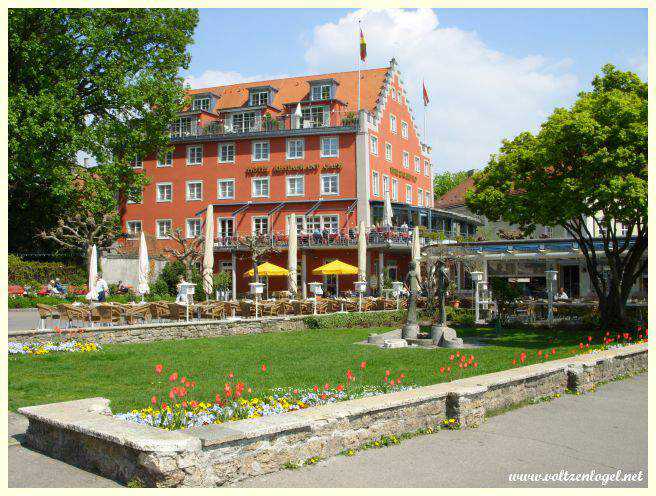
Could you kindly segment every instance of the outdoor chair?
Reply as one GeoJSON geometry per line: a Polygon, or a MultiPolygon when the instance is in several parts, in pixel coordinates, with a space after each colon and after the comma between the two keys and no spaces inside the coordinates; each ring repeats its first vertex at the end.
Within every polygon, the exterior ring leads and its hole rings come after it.
{"type": "Polygon", "coordinates": [[[98,323],[102,325],[104,324],[113,325],[121,323],[121,310],[117,306],[109,304],[101,304],[93,308],[93,313],[96,313],[98,316],[98,323]]]}
{"type": "MultiPolygon", "coordinates": [[[[187,315],[187,309],[186,305],[184,305],[177,303],[168,303],[168,307],[171,320],[185,320],[187,315]]],[[[191,308],[189,311],[191,316],[193,314],[193,310],[191,308]]]]}
{"type": "Polygon", "coordinates": [[[222,302],[215,302],[201,306],[201,318],[213,319],[213,320],[226,318],[226,309],[222,302]]]}
{"type": "Polygon", "coordinates": [[[46,321],[49,318],[53,320],[53,325],[56,318],[60,324],[61,319],[61,315],[59,311],[56,307],[50,306],[43,304],[38,303],[37,307],[39,314],[40,319],[39,328],[41,329],[45,329],[46,321]]]}
{"type": "Polygon", "coordinates": [[[142,304],[133,306],[129,305],[125,306],[125,312],[124,316],[126,323],[131,325],[136,323],[138,321],[145,322],[146,320],[151,318],[151,306],[148,304],[142,304]]]}
{"type": "Polygon", "coordinates": [[[169,319],[171,314],[168,306],[168,302],[153,302],[149,304],[151,317],[154,319],[158,319],[160,322],[164,319],[169,319]]]}
{"type": "Polygon", "coordinates": [[[341,302],[331,298],[328,298],[320,300],[325,304],[326,313],[330,313],[339,312],[341,309],[341,302]]]}
{"type": "Polygon", "coordinates": [[[84,306],[76,306],[69,304],[59,304],[57,308],[61,316],[65,316],[68,322],[68,327],[71,327],[74,321],[85,323],[90,322],[90,313],[88,307],[84,306]]]}
{"type": "Polygon", "coordinates": [[[241,314],[240,311],[240,307],[238,302],[236,301],[223,301],[225,302],[220,302],[223,304],[225,312],[225,316],[228,317],[233,317],[241,314]]]}
{"type": "Polygon", "coordinates": [[[246,318],[255,316],[255,307],[254,303],[248,302],[244,300],[240,300],[242,301],[239,301],[239,306],[240,312],[242,317],[246,318]]]}
{"type": "MultiPolygon", "coordinates": [[[[319,299],[321,300],[317,300],[317,303],[316,308],[317,314],[323,314],[327,313],[328,307],[327,301],[319,299]]],[[[311,307],[311,312],[313,312],[315,308],[311,307]]]]}
{"type": "Polygon", "coordinates": [[[292,314],[293,310],[292,304],[290,300],[286,299],[281,300],[277,302],[278,307],[278,311],[277,315],[288,315],[292,314]]]}

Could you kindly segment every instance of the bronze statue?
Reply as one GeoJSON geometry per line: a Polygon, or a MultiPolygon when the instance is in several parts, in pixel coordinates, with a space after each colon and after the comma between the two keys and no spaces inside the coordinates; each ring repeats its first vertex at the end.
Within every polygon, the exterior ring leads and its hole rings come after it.
{"type": "Polygon", "coordinates": [[[406,322],[402,330],[402,337],[405,339],[417,339],[419,330],[417,304],[417,298],[419,290],[419,281],[416,270],[416,261],[411,261],[409,265],[409,270],[405,281],[409,289],[408,302],[408,306],[406,322]]]}
{"type": "Polygon", "coordinates": [[[438,289],[440,296],[440,309],[441,313],[440,318],[440,325],[446,326],[447,322],[446,313],[446,306],[445,302],[446,296],[450,282],[449,274],[449,270],[444,263],[439,267],[438,278],[438,289]]]}

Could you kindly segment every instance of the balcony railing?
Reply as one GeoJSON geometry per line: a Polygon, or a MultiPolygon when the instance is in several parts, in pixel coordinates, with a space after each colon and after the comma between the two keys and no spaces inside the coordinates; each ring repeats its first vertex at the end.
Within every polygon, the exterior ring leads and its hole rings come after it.
{"type": "MultiPolygon", "coordinates": [[[[358,239],[357,230],[337,230],[307,233],[300,233],[297,238],[298,246],[306,248],[339,247],[357,247],[358,239]]],[[[408,229],[388,230],[372,228],[367,234],[367,246],[410,246],[413,238],[413,231],[408,229]]],[[[249,244],[255,236],[259,245],[267,245],[278,248],[288,247],[288,234],[278,232],[249,236],[249,244]]],[[[245,236],[233,235],[235,236],[219,236],[215,242],[215,248],[222,249],[243,248],[249,245],[243,241],[245,236]]],[[[420,242],[422,246],[437,242],[438,239],[454,239],[458,236],[455,232],[435,231],[424,231],[420,236],[420,242]]]]}
{"type": "Polygon", "coordinates": [[[170,134],[172,138],[182,138],[204,136],[218,136],[284,132],[314,129],[341,128],[357,128],[357,120],[353,112],[342,112],[334,111],[316,114],[309,118],[297,118],[292,115],[286,115],[274,118],[264,118],[260,116],[238,120],[223,118],[202,125],[195,121],[179,122],[172,124],[170,134]]]}

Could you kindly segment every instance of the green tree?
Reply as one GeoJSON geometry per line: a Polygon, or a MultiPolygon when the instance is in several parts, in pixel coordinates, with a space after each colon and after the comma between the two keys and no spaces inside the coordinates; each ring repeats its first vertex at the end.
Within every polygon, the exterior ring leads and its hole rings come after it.
{"type": "Polygon", "coordinates": [[[605,65],[602,74],[594,78],[591,91],[581,93],[571,109],[557,108],[536,134],[524,132],[511,141],[504,141],[499,154],[492,157],[484,171],[475,177],[476,190],[467,194],[468,204],[474,211],[491,219],[510,222],[529,232],[538,224],[550,226],[561,225],[576,241],[585,259],[590,280],[599,299],[602,321],[608,327],[626,324],[625,307],[632,286],[646,267],[647,231],[647,122],[648,108],[647,85],[631,72],[621,72],[611,65],[605,65]],[[594,240],[601,237],[601,248],[594,240]]]}
{"type": "Polygon", "coordinates": [[[470,176],[470,172],[466,171],[450,172],[446,171],[442,173],[434,175],[434,195],[436,200],[461,183],[470,176]]]}
{"type": "Polygon", "coordinates": [[[102,169],[98,173],[111,195],[103,194],[105,201],[95,203],[94,215],[102,215],[118,208],[118,196],[129,196],[142,185],[142,175],[130,166],[132,161],[169,147],[168,126],[184,103],[184,88],[178,71],[189,66],[188,48],[199,16],[195,9],[9,9],[8,30],[9,60],[8,150],[9,164],[9,250],[14,251],[38,248],[37,233],[53,228],[60,219],[79,211],[79,196],[75,181],[84,171],[76,164],[76,153],[83,151],[96,158],[102,169]]]}

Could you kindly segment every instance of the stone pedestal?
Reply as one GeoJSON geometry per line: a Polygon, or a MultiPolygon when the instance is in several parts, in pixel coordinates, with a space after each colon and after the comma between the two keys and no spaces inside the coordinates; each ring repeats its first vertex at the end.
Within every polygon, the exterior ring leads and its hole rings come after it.
{"type": "Polygon", "coordinates": [[[435,344],[435,345],[446,348],[458,348],[463,346],[463,342],[461,338],[458,338],[456,331],[452,328],[438,324],[436,324],[431,327],[431,338],[435,344]]]}
{"type": "Polygon", "coordinates": [[[403,326],[402,331],[402,339],[417,339],[420,327],[417,323],[412,323],[408,322],[403,326]]]}

